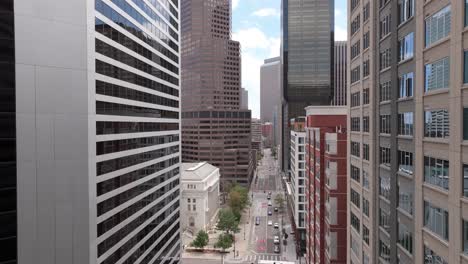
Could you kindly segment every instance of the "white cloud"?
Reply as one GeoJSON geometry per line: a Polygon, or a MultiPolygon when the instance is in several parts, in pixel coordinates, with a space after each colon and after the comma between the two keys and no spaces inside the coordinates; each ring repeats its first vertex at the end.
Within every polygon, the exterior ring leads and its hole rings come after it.
{"type": "Polygon", "coordinates": [[[272,8],[262,8],[264,9],[260,9],[252,13],[252,15],[261,17],[274,16],[279,17],[280,15],[280,14],[279,10],[272,8]]]}
{"type": "Polygon", "coordinates": [[[339,17],[343,15],[343,11],[340,9],[335,9],[335,17],[339,17]]]}
{"type": "Polygon", "coordinates": [[[340,41],[347,40],[347,31],[346,29],[339,26],[335,26],[335,41],[340,41]]]}
{"type": "Polygon", "coordinates": [[[240,41],[242,50],[253,49],[269,49],[272,44],[276,43],[277,39],[269,37],[262,31],[256,27],[252,27],[250,28],[242,29],[238,31],[233,33],[233,40],[240,41]]]}
{"type": "Polygon", "coordinates": [[[240,0],[232,0],[232,9],[236,9],[238,5],[240,0]]]}

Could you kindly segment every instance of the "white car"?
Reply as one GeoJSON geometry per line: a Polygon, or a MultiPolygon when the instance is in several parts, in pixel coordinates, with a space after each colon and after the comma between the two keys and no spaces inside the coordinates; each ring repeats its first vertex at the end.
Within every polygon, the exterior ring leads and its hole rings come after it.
{"type": "Polygon", "coordinates": [[[274,226],[274,228],[278,229],[279,228],[279,224],[277,223],[275,223],[274,226]]]}
{"type": "Polygon", "coordinates": [[[268,206],[272,206],[272,202],[270,201],[268,201],[268,206]]]}
{"type": "Polygon", "coordinates": [[[271,220],[269,220],[268,223],[269,227],[270,226],[273,224],[271,220]]]}
{"type": "Polygon", "coordinates": [[[274,244],[279,244],[280,243],[279,238],[279,236],[274,236],[274,240],[273,238],[274,242],[273,240],[274,244]]]}

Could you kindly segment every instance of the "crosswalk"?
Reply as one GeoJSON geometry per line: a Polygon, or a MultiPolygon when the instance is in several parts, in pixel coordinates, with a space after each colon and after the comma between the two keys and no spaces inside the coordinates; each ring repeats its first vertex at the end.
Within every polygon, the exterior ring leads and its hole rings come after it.
{"type": "Polygon", "coordinates": [[[245,256],[244,259],[247,262],[255,263],[260,260],[265,260],[280,261],[285,261],[286,259],[285,257],[278,255],[269,255],[266,254],[262,255],[253,255],[245,256]]]}

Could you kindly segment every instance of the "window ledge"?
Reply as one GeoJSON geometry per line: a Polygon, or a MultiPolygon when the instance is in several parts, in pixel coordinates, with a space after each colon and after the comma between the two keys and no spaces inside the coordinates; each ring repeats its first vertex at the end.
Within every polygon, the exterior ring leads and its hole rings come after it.
{"type": "Polygon", "coordinates": [[[399,207],[397,208],[398,212],[412,220],[413,218],[413,216],[406,211],[402,209],[399,207]]]}
{"type": "Polygon", "coordinates": [[[422,230],[429,235],[440,242],[441,243],[448,248],[449,247],[449,243],[444,239],[429,229],[425,226],[423,226],[422,230]]]}
{"type": "Polygon", "coordinates": [[[460,201],[461,199],[461,202],[467,205],[468,205],[468,197],[466,197],[462,195],[460,201]]]}
{"type": "Polygon", "coordinates": [[[401,65],[411,61],[414,59],[414,53],[413,56],[409,58],[407,58],[403,60],[398,62],[398,66],[402,66],[401,65]]]}
{"type": "Polygon", "coordinates": [[[408,24],[410,21],[414,19],[414,13],[413,11],[413,15],[405,21],[401,23],[398,25],[397,29],[399,29],[403,27],[404,27],[404,25],[408,24]]]}
{"type": "Polygon", "coordinates": [[[427,46],[423,49],[423,53],[427,52],[429,50],[441,45],[446,42],[450,40],[450,33],[449,35],[441,39],[436,41],[437,42],[432,43],[428,46],[427,46]]]}
{"type": "MultiPolygon", "coordinates": [[[[468,146],[468,140],[463,140],[461,144],[463,146],[468,146]]],[[[468,199],[468,198],[467,197],[467,199],[468,199]]]]}
{"type": "Polygon", "coordinates": [[[449,144],[449,139],[443,138],[437,138],[423,137],[423,141],[425,142],[441,144],[449,144]]]}
{"type": "Polygon", "coordinates": [[[398,243],[397,244],[397,248],[398,246],[401,252],[404,252],[405,255],[411,259],[413,259],[413,256],[412,255],[408,250],[398,243]]]}
{"type": "Polygon", "coordinates": [[[468,83],[463,83],[461,88],[462,90],[467,89],[468,89],[468,83]]]}
{"type": "MultiPolygon", "coordinates": [[[[434,191],[446,196],[450,195],[449,194],[449,191],[440,187],[432,185],[426,182],[423,182],[423,186],[434,191]]],[[[424,175],[423,176],[424,178],[424,175]]]]}
{"type": "Polygon", "coordinates": [[[383,105],[388,104],[392,101],[390,100],[387,100],[379,102],[380,105],[383,105]]]}
{"type": "Polygon", "coordinates": [[[389,35],[390,36],[392,32],[390,32],[388,33],[379,39],[379,41],[380,43],[387,39],[388,37],[389,39],[389,35]]]}
{"type": "Polygon", "coordinates": [[[413,180],[413,179],[412,175],[401,171],[397,171],[397,174],[400,176],[402,176],[408,179],[413,180]]]}
{"type": "Polygon", "coordinates": [[[468,261],[468,255],[465,255],[468,254],[468,253],[465,254],[466,253],[461,252],[460,255],[465,261],[468,261]]]}
{"type": "Polygon", "coordinates": [[[413,138],[413,136],[405,135],[398,135],[397,138],[400,139],[412,140],[413,138]]]}
{"type": "Polygon", "coordinates": [[[379,74],[382,74],[390,70],[391,68],[391,66],[389,66],[379,71],[379,74]]]}
{"type": "Polygon", "coordinates": [[[442,94],[447,93],[449,92],[449,88],[439,88],[441,89],[437,89],[425,92],[423,95],[423,97],[426,97],[434,95],[442,94]]]}
{"type": "Polygon", "coordinates": [[[414,97],[412,96],[410,97],[402,97],[398,99],[397,98],[397,102],[404,102],[409,101],[414,99],[414,97]]]}

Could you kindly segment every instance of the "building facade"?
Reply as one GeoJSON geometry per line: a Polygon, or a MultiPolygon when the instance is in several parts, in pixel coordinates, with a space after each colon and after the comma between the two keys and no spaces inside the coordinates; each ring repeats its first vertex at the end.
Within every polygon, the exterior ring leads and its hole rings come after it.
{"type": "Polygon", "coordinates": [[[311,106],[306,108],[305,149],[306,169],[305,186],[305,197],[307,197],[306,232],[307,245],[305,255],[307,264],[322,263],[338,263],[343,264],[347,263],[347,231],[348,227],[347,216],[347,209],[348,205],[347,194],[347,133],[346,129],[347,121],[347,108],[343,106],[311,106]]]}
{"type": "Polygon", "coordinates": [[[291,159],[290,163],[291,165],[289,181],[291,188],[291,193],[289,201],[294,221],[292,221],[292,228],[295,232],[297,249],[298,252],[305,252],[306,248],[306,226],[305,222],[306,216],[306,208],[307,200],[305,196],[305,177],[306,173],[305,168],[305,117],[298,117],[298,118],[291,120],[291,131],[290,154],[291,159]]]}
{"type": "Polygon", "coordinates": [[[181,30],[182,34],[181,63],[184,70],[182,74],[182,157],[184,162],[195,162],[206,161],[220,169],[221,179],[221,187],[230,182],[235,182],[244,186],[249,186],[253,170],[250,158],[251,144],[251,114],[249,110],[241,109],[240,46],[239,42],[231,41],[231,6],[229,0],[183,0],[181,4],[181,30]]]}
{"type": "Polygon", "coordinates": [[[273,146],[274,138],[274,127],[272,123],[268,122],[267,123],[263,123],[261,127],[262,133],[263,142],[263,146],[266,148],[270,148],[273,146]]]}
{"type": "Polygon", "coordinates": [[[290,119],[305,115],[305,107],[312,105],[330,105],[333,98],[334,34],[334,0],[323,0],[295,1],[283,0],[281,10],[281,27],[282,32],[281,49],[282,107],[281,111],[282,121],[282,161],[281,168],[285,173],[289,168],[289,151],[290,133],[289,124],[290,119]]]}
{"type": "Polygon", "coordinates": [[[244,110],[248,110],[249,109],[248,102],[249,102],[248,97],[248,90],[244,88],[241,88],[241,92],[240,105],[240,109],[244,110]]]}
{"type": "Polygon", "coordinates": [[[335,41],[334,52],[334,78],[333,82],[334,88],[332,105],[336,105],[340,106],[347,105],[347,93],[346,95],[347,89],[347,41],[335,41]]]}
{"type": "Polygon", "coordinates": [[[269,122],[273,122],[275,107],[280,106],[281,104],[281,80],[280,76],[281,72],[281,64],[280,57],[277,57],[264,60],[264,64],[260,68],[260,118],[262,123],[269,122]]]}
{"type": "Polygon", "coordinates": [[[206,162],[202,162],[198,163],[182,163],[181,170],[181,213],[184,217],[181,218],[181,225],[183,230],[187,230],[194,234],[201,230],[207,231],[215,226],[216,222],[216,217],[220,207],[219,184],[220,174],[219,169],[206,162]]]}
{"type": "Polygon", "coordinates": [[[434,1],[388,0],[384,1],[351,1],[348,9],[351,28],[349,33],[350,47],[349,67],[350,133],[350,190],[356,192],[355,201],[362,200],[362,209],[350,203],[350,255],[352,263],[467,263],[467,232],[468,209],[466,200],[467,174],[465,167],[468,162],[465,146],[467,117],[465,88],[468,81],[468,67],[467,1],[434,1]]]}
{"type": "Polygon", "coordinates": [[[252,149],[258,151],[260,153],[263,147],[262,136],[262,124],[260,120],[260,119],[253,118],[252,121],[251,126],[251,130],[252,140],[252,149]]]}
{"type": "Polygon", "coordinates": [[[53,2],[40,0],[7,1],[0,3],[2,26],[8,25],[8,30],[0,30],[1,54],[1,128],[0,191],[2,203],[0,207],[0,263],[115,263],[156,262],[179,263],[181,250],[179,212],[180,151],[179,62],[179,1],[173,1],[92,1],[74,0],[53,2]]]}

